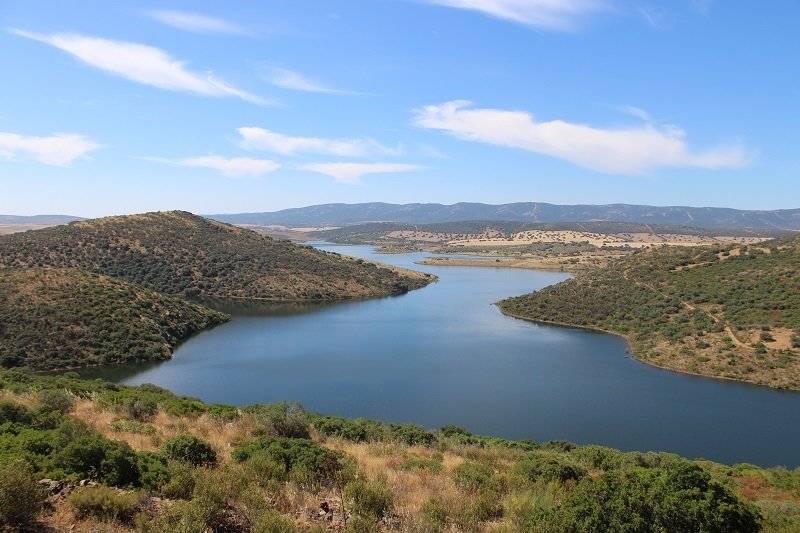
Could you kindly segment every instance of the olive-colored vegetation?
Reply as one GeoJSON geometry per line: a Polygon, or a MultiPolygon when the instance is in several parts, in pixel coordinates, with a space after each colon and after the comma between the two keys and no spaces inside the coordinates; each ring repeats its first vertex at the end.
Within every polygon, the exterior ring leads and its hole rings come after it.
{"type": "Polygon", "coordinates": [[[800,390],[800,236],[747,246],[664,248],[638,252],[609,266],[530,294],[501,301],[498,306],[505,313],[530,320],[601,329],[623,335],[629,340],[634,356],[646,362],[674,370],[744,381],[781,388],[800,390]]]}
{"type": "Polygon", "coordinates": [[[354,420],[306,413],[300,405],[287,403],[243,408],[207,404],[151,386],[126,387],[101,381],[80,380],[75,375],[47,376],[13,370],[0,372],[0,519],[8,527],[30,527],[31,521],[54,530],[95,531],[100,527],[117,531],[281,531],[540,531],[544,532],[625,531],[790,532],[800,528],[800,471],[687,460],[673,454],[625,452],[598,446],[576,446],[562,441],[538,443],[477,436],[452,425],[434,431],[367,420],[354,420]],[[153,409],[131,409],[136,404],[153,409]]]}
{"type": "Polygon", "coordinates": [[[228,316],[176,297],[164,295],[128,282],[73,269],[29,268],[0,270],[0,364],[4,367],[27,366],[40,370],[169,358],[174,347],[183,339],[200,330],[224,322],[228,316]]]}
{"type": "Polygon", "coordinates": [[[62,267],[79,269],[127,280],[162,293],[229,298],[291,300],[329,300],[383,296],[403,293],[434,281],[432,276],[394,269],[274,239],[246,230],[179,211],[171,211],[82,221],[43,230],[0,236],[0,268],[19,267],[62,267]]]}

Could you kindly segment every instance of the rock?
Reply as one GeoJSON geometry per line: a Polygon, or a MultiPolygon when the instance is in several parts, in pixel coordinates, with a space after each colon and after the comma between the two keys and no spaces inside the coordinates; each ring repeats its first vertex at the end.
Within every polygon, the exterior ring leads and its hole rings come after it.
{"type": "Polygon", "coordinates": [[[321,510],[322,511],[327,514],[329,511],[330,513],[330,507],[327,501],[322,501],[319,506],[321,510]]]}

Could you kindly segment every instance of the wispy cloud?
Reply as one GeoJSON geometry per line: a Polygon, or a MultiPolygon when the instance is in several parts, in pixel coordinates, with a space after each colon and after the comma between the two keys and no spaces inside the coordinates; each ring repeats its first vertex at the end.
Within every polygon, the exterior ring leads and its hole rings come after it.
{"type": "Polygon", "coordinates": [[[707,15],[710,9],[711,3],[712,0],[690,0],[690,9],[693,11],[702,15],[707,15]]]}
{"type": "Polygon", "coordinates": [[[392,163],[319,163],[315,164],[300,165],[299,168],[324,174],[332,177],[341,182],[352,184],[359,183],[362,176],[373,174],[406,172],[420,170],[424,168],[420,165],[392,163]]]}
{"type": "Polygon", "coordinates": [[[686,133],[674,126],[655,126],[649,123],[638,127],[622,129],[606,129],[561,121],[538,122],[527,112],[480,108],[470,108],[471,103],[466,101],[452,101],[443,104],[427,106],[417,110],[413,122],[420,127],[445,131],[461,139],[521,149],[563,159],[585,168],[601,172],[629,175],[640,175],[660,167],[695,167],[711,169],[743,166],[751,157],[741,144],[736,143],[696,154],[689,150],[684,139],[686,133]]]}
{"type": "Polygon", "coordinates": [[[420,0],[426,3],[477,11],[493,17],[537,28],[565,31],[572,30],[588,15],[608,8],[607,0],[420,0]]]}
{"type": "Polygon", "coordinates": [[[173,10],[156,10],[144,12],[146,15],[160,22],[173,27],[187,31],[198,33],[214,33],[237,34],[246,34],[245,30],[239,26],[225,20],[195,13],[173,10]]]}
{"type": "Polygon", "coordinates": [[[304,153],[351,157],[377,154],[388,155],[396,155],[402,152],[402,146],[394,148],[384,146],[374,140],[366,138],[335,139],[314,137],[292,136],[279,133],[258,127],[243,127],[236,129],[242,138],[240,143],[243,148],[250,150],[259,150],[288,155],[296,155],[304,153]]]}
{"type": "Polygon", "coordinates": [[[217,97],[232,96],[257,104],[267,104],[266,100],[237,88],[227,82],[215,78],[212,73],[202,74],[188,70],[185,62],[177,60],[158,48],[140,44],[74,34],[57,34],[45,35],[14,29],[12,33],[51,45],[68,53],[87,64],[102,70],[133,81],[167,90],[185,92],[217,97]]]}
{"type": "Polygon", "coordinates": [[[28,136],[5,132],[0,132],[0,158],[7,159],[13,159],[29,157],[48,165],[64,167],[69,165],[75,160],[101,147],[84,135],[70,134],[56,134],[44,137],[28,136]]]}
{"type": "Polygon", "coordinates": [[[268,70],[266,79],[273,85],[285,89],[316,93],[351,95],[361,94],[356,92],[332,88],[321,83],[307,78],[296,72],[288,69],[275,67],[268,70]]]}
{"type": "Polygon", "coordinates": [[[213,155],[178,159],[171,159],[159,157],[138,157],[137,159],[184,167],[204,168],[219,171],[223,176],[231,178],[257,178],[281,168],[279,163],[269,160],[257,159],[241,157],[229,158],[213,155]]]}

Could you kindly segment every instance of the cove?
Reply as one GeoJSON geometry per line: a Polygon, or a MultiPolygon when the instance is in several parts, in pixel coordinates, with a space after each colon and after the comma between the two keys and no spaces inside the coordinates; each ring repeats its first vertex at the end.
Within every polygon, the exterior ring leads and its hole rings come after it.
{"type": "Polygon", "coordinates": [[[194,337],[179,347],[170,361],[110,368],[83,373],[127,384],[151,383],[208,401],[239,405],[284,400],[300,401],[308,410],[350,417],[365,417],[400,423],[416,423],[431,429],[451,423],[480,434],[538,441],[560,439],[582,444],[592,443],[628,450],[658,450],[728,463],[748,462],[763,466],[782,465],[792,468],[800,465],[800,394],[670,372],[648,366],[628,357],[624,340],[608,334],[536,324],[503,316],[492,303],[505,297],[525,293],[568,278],[568,274],[514,269],[414,265],[427,254],[382,255],[365,246],[344,246],[316,243],[322,249],[420,270],[440,276],[437,283],[399,297],[334,304],[259,304],[211,302],[235,317],[228,323],[194,337]]]}

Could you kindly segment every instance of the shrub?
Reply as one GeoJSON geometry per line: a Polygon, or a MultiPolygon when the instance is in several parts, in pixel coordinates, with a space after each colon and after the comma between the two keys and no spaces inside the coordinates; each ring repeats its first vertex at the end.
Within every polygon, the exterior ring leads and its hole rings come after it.
{"type": "Polygon", "coordinates": [[[264,430],[266,434],[280,437],[306,439],[310,438],[310,425],[306,413],[301,404],[287,401],[269,404],[259,404],[245,407],[244,412],[256,419],[259,423],[263,424],[264,430]]]}
{"type": "Polygon", "coordinates": [[[74,400],[71,394],[64,390],[45,389],[39,392],[38,399],[40,406],[43,410],[56,412],[62,414],[68,413],[72,408],[74,404],[74,400]]]}
{"type": "Polygon", "coordinates": [[[723,533],[760,531],[759,512],[741,501],[726,488],[710,479],[710,475],[694,464],[682,462],[665,470],[637,468],[624,472],[607,472],[597,482],[585,477],[568,496],[555,513],[561,531],[634,531],[649,532],[672,531],[703,531],[723,533]]]}
{"type": "Polygon", "coordinates": [[[97,434],[87,432],[70,438],[71,423],[64,423],[59,429],[59,434],[53,458],[54,466],[62,469],[74,478],[93,478],[109,485],[120,486],[139,485],[139,474],[136,454],[127,444],[109,440],[97,434]],[[62,444],[66,439],[66,444],[62,444]]]}
{"type": "Polygon", "coordinates": [[[546,481],[553,481],[565,482],[569,480],[578,481],[587,474],[586,470],[576,465],[553,456],[537,453],[533,453],[522,457],[517,462],[512,469],[512,475],[517,476],[529,483],[534,483],[539,480],[546,481]]]}
{"type": "Polygon", "coordinates": [[[31,420],[31,415],[27,408],[24,406],[15,402],[9,401],[0,401],[0,424],[7,423],[16,423],[29,424],[31,420]]]}
{"type": "Polygon", "coordinates": [[[490,481],[494,474],[494,470],[488,465],[481,463],[465,461],[453,469],[452,478],[457,487],[463,491],[472,492],[478,492],[489,486],[490,481]]]}
{"type": "Polygon", "coordinates": [[[160,487],[160,494],[166,498],[172,499],[189,500],[194,492],[195,482],[193,470],[190,464],[179,461],[168,463],[167,470],[167,479],[160,487]]]}
{"type": "Polygon", "coordinates": [[[239,409],[234,406],[222,404],[214,404],[208,407],[208,414],[216,420],[227,422],[231,422],[238,419],[240,415],[239,409]]]}
{"type": "Polygon", "coordinates": [[[176,501],[165,507],[156,519],[149,524],[148,531],[155,533],[169,532],[170,533],[193,533],[202,532],[207,530],[206,521],[203,511],[196,502],[176,501]]]}
{"type": "Polygon", "coordinates": [[[393,504],[394,496],[390,488],[383,482],[371,483],[361,480],[354,480],[345,487],[345,497],[351,502],[351,510],[359,516],[379,519],[385,516],[391,508],[393,504]]]}
{"type": "Polygon", "coordinates": [[[255,440],[235,448],[231,455],[234,461],[241,463],[259,455],[267,457],[282,467],[285,478],[292,474],[297,479],[305,478],[312,483],[320,482],[331,483],[337,481],[346,467],[345,456],[341,453],[327,449],[309,440],[267,436],[263,436],[255,440]]]}
{"type": "Polygon", "coordinates": [[[67,501],[73,508],[78,518],[84,518],[89,516],[104,520],[115,520],[126,523],[131,521],[143,502],[144,496],[139,493],[124,492],[105,486],[100,485],[80,488],[68,495],[67,501]]]}
{"type": "Polygon", "coordinates": [[[161,451],[164,457],[169,460],[182,461],[186,462],[194,466],[212,466],[216,464],[217,460],[216,453],[208,442],[193,435],[181,435],[166,441],[162,446],[161,451]]]}
{"type": "Polygon", "coordinates": [[[23,459],[13,459],[0,467],[0,526],[18,527],[27,525],[34,521],[44,502],[44,495],[35,478],[29,465],[23,459]]]}
{"type": "Polygon", "coordinates": [[[345,531],[348,533],[380,533],[381,529],[380,524],[374,519],[358,515],[354,515],[348,519],[345,531]]]}
{"type": "Polygon", "coordinates": [[[425,531],[438,532],[443,531],[447,523],[448,513],[447,507],[438,498],[431,498],[422,505],[421,512],[421,516],[422,526],[425,531]]]}
{"type": "Polygon", "coordinates": [[[140,485],[145,489],[149,491],[156,492],[169,481],[170,476],[165,461],[164,457],[159,454],[151,452],[139,452],[137,455],[137,465],[140,476],[140,485]]]}
{"type": "Polygon", "coordinates": [[[128,397],[123,400],[123,410],[126,416],[134,421],[145,422],[152,420],[158,410],[158,405],[152,398],[128,397]]]}
{"type": "Polygon", "coordinates": [[[294,533],[296,530],[294,523],[288,518],[273,510],[269,510],[262,513],[253,521],[252,528],[252,533],[294,533]]]}

